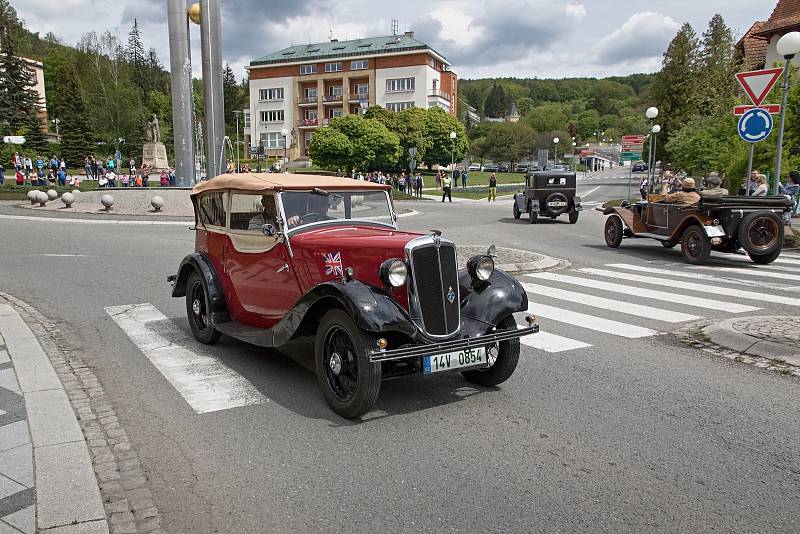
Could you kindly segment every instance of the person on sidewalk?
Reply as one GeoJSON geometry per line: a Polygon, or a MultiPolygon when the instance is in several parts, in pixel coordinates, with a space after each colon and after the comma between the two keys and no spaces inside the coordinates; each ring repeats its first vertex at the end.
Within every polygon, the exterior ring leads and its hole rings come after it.
{"type": "Polygon", "coordinates": [[[489,187],[488,200],[489,202],[496,201],[497,178],[495,173],[492,173],[489,179],[489,187]]]}
{"type": "Polygon", "coordinates": [[[4,185],[5,178],[4,171],[5,173],[5,169],[1,162],[0,164],[0,186],[4,185]]]}
{"type": "Polygon", "coordinates": [[[461,176],[462,182],[462,186],[465,190],[466,189],[468,181],[468,169],[463,170],[461,176]]]}
{"type": "Polygon", "coordinates": [[[766,196],[768,192],[768,189],[766,177],[764,174],[757,174],[755,178],[756,187],[751,196],[766,196]]]}
{"type": "Polygon", "coordinates": [[[422,196],[422,190],[424,186],[424,181],[422,176],[421,173],[417,172],[416,174],[415,181],[415,187],[416,197],[421,198],[422,196]]]}
{"type": "Polygon", "coordinates": [[[452,204],[452,196],[451,192],[452,186],[452,179],[449,174],[444,174],[442,178],[442,189],[443,191],[442,202],[444,202],[446,196],[452,204]]]}

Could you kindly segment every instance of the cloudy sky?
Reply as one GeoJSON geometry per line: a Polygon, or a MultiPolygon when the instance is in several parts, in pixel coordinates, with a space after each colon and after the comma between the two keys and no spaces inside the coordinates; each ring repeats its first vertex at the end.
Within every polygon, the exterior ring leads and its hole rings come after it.
{"type": "MultiPolygon", "coordinates": [[[[399,5],[396,0],[221,0],[223,19],[223,56],[241,76],[250,60],[294,44],[324,41],[331,35],[339,40],[391,34],[391,19],[398,19],[400,31],[411,30],[447,57],[461,78],[505,76],[530,77],[610,76],[658,70],[665,47],[683,22],[690,22],[700,35],[714,13],[720,13],[739,37],[756,20],[767,20],[777,0],[497,0],[406,0],[399,5]]],[[[52,32],[67,44],[75,44],[85,32],[112,30],[125,40],[135,17],[141,26],[146,47],[155,47],[165,65],[169,64],[165,0],[10,0],[31,31],[52,32]]],[[[194,58],[199,58],[199,32],[193,25],[194,58]]]]}

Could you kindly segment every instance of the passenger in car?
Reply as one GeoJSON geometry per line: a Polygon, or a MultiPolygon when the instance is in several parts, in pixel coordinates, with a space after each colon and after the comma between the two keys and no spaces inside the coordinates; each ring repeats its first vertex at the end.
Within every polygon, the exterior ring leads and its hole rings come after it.
{"type": "Polygon", "coordinates": [[[665,195],[664,202],[669,203],[697,204],[701,199],[700,194],[698,194],[695,188],[695,182],[693,178],[685,178],[681,183],[682,190],[674,193],[665,195]]]}
{"type": "Polygon", "coordinates": [[[722,180],[717,173],[713,172],[706,178],[707,187],[700,192],[701,197],[706,198],[725,196],[730,195],[727,189],[721,187],[722,180]]]}
{"type": "Polygon", "coordinates": [[[262,195],[261,200],[261,204],[263,208],[262,212],[252,217],[249,222],[248,226],[248,230],[260,230],[264,224],[276,224],[277,216],[277,211],[274,197],[270,195],[262,195]]]}

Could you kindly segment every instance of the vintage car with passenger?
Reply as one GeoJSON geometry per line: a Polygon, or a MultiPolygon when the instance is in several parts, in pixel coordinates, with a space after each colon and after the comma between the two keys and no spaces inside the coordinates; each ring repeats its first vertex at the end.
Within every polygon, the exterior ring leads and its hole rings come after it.
{"type": "Polygon", "coordinates": [[[575,224],[582,209],[581,200],[576,194],[576,173],[569,171],[535,171],[527,173],[525,186],[524,190],[514,194],[514,201],[512,211],[515,219],[519,219],[524,212],[528,214],[530,224],[535,224],[540,216],[555,219],[564,213],[568,214],[570,224],[575,224]]]}
{"type": "Polygon", "coordinates": [[[458,371],[469,381],[488,387],[507,381],[516,368],[520,351],[519,337],[539,332],[533,316],[525,315],[527,323],[519,327],[513,314],[528,310],[527,293],[516,279],[494,267],[494,247],[468,259],[461,268],[457,265],[456,246],[437,231],[426,234],[399,231],[390,186],[336,177],[282,174],[225,174],[195,186],[191,196],[195,209],[195,252],[183,258],[176,275],[170,276],[173,297],[184,297],[191,331],[198,341],[212,345],[222,334],[262,347],[280,347],[294,338],[314,338],[316,375],[324,397],[334,411],[349,419],[369,412],[378,397],[381,380],[416,373],[427,375],[458,371]]]}
{"type": "Polygon", "coordinates": [[[657,240],[666,248],[671,248],[680,243],[682,255],[689,264],[701,264],[707,261],[712,251],[735,253],[742,247],[754,263],[768,264],[774,261],[781,253],[784,237],[783,215],[791,209],[792,201],[784,196],[749,197],[745,196],[727,196],[701,197],[700,202],[692,204],[665,202],[665,195],[649,194],[648,200],[632,204],[626,201],[619,206],[602,208],[603,213],[608,215],[605,225],[605,242],[611,248],[619,247],[623,238],[649,238],[657,240]]]}

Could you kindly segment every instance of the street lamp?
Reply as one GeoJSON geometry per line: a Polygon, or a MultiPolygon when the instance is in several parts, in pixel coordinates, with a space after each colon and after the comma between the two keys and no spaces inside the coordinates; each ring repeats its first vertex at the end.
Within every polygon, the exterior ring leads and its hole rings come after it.
{"type": "Polygon", "coordinates": [[[54,123],[56,131],[57,139],[60,143],[60,138],[59,129],[60,119],[56,118],[55,118],[50,121],[54,123]]]}
{"type": "Polygon", "coordinates": [[[287,159],[287,138],[289,133],[287,129],[283,128],[281,131],[281,133],[283,137],[284,157],[283,162],[284,160],[284,172],[286,167],[287,159]]]}
{"type": "Polygon", "coordinates": [[[784,133],[785,113],[789,85],[790,69],[790,64],[793,57],[800,52],[800,32],[789,32],[781,37],[778,41],[776,47],[777,53],[785,59],[782,103],[778,136],[778,140],[775,170],[775,181],[773,185],[773,194],[778,195],[781,172],[782,146],[784,133]]]}
{"type": "Polygon", "coordinates": [[[557,136],[553,139],[554,147],[554,165],[558,165],[557,152],[557,146],[560,140],[557,136]]]}
{"type": "Polygon", "coordinates": [[[656,124],[651,127],[651,138],[653,147],[653,151],[651,173],[652,178],[651,181],[651,186],[652,188],[652,183],[655,179],[655,170],[656,156],[657,136],[661,129],[660,125],[656,124]]]}
{"type": "Polygon", "coordinates": [[[240,158],[239,147],[240,142],[239,141],[239,116],[244,112],[240,110],[234,110],[233,112],[236,118],[236,172],[239,173],[241,172],[240,158]]]}
{"type": "Polygon", "coordinates": [[[451,173],[454,168],[454,149],[455,141],[457,137],[456,131],[452,131],[449,135],[451,142],[451,173]]]}
{"type": "MultiPolygon", "coordinates": [[[[654,136],[650,135],[649,149],[648,162],[648,174],[650,177],[650,183],[652,188],[652,182],[654,178],[654,174],[653,170],[655,153],[654,152],[654,144],[653,142],[654,136]]],[[[652,131],[654,119],[659,115],[659,110],[655,107],[649,107],[646,111],[645,115],[650,122],[651,131],[652,131]]],[[[660,126],[659,129],[660,132],[660,126]]]]}
{"type": "Polygon", "coordinates": [[[573,169],[577,174],[577,165],[576,152],[576,148],[577,144],[574,137],[573,138],[572,146],[573,148],[572,162],[573,164],[573,169]]]}

